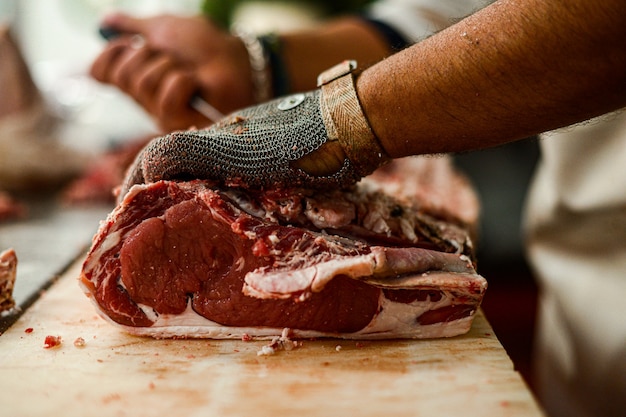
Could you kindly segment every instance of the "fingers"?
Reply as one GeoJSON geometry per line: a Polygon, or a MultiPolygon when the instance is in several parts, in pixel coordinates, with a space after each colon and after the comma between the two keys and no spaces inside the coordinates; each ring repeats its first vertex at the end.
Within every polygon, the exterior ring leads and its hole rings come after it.
{"type": "MultiPolygon", "coordinates": [[[[205,44],[204,39],[211,38],[205,34],[198,34],[197,31],[203,27],[195,23],[195,19],[171,15],[160,15],[144,18],[137,18],[121,13],[107,15],[100,24],[101,31],[122,35],[139,35],[149,43],[152,49],[168,53],[180,59],[190,54],[196,54],[194,50],[205,44]],[[189,45],[192,41],[200,38],[200,43],[189,45]]],[[[201,22],[209,22],[205,19],[201,18],[201,22]]]]}
{"type": "Polygon", "coordinates": [[[164,75],[175,66],[174,62],[167,56],[155,53],[146,47],[137,47],[130,38],[126,37],[111,41],[103,52],[98,56],[92,65],[91,74],[97,80],[114,85],[132,96],[142,104],[147,104],[164,75]]]}
{"type": "Polygon", "coordinates": [[[142,78],[146,69],[151,67],[154,59],[154,54],[148,48],[142,47],[137,48],[131,45],[130,47],[126,47],[123,52],[118,54],[112,64],[109,74],[109,82],[115,85],[125,92],[132,94],[138,79],[142,78]]]}
{"type": "Polygon", "coordinates": [[[185,114],[194,113],[194,116],[190,115],[190,124],[195,118],[195,113],[189,105],[190,101],[198,87],[193,78],[190,74],[183,71],[170,71],[163,77],[155,96],[155,115],[160,119],[165,119],[170,115],[183,118],[185,114]]]}
{"type": "Polygon", "coordinates": [[[168,56],[157,54],[156,56],[152,56],[142,64],[139,70],[133,74],[134,81],[128,87],[128,93],[136,99],[143,106],[149,107],[155,95],[167,74],[175,70],[176,65],[168,56]]]}
{"type": "Polygon", "coordinates": [[[119,41],[111,41],[94,61],[91,66],[90,71],[90,75],[95,79],[101,82],[110,83],[110,78],[109,74],[115,63],[119,57],[125,50],[127,46],[119,41]]]}
{"type": "Polygon", "coordinates": [[[192,126],[207,126],[210,121],[192,109],[189,105],[190,100],[199,88],[198,82],[189,69],[179,63],[170,55],[155,51],[147,46],[137,47],[129,36],[123,36],[111,42],[94,62],[91,69],[91,73],[94,78],[102,82],[115,85],[130,96],[149,113],[155,116],[162,128],[166,131],[188,128],[192,126]]]}

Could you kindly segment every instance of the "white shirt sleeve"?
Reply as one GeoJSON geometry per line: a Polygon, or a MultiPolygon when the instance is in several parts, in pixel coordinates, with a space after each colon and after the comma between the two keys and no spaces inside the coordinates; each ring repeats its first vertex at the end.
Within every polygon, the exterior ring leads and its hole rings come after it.
{"type": "Polygon", "coordinates": [[[368,17],[384,23],[394,29],[408,41],[413,44],[449,26],[458,20],[469,15],[492,2],[488,0],[379,0],[370,5],[365,12],[368,17]]]}

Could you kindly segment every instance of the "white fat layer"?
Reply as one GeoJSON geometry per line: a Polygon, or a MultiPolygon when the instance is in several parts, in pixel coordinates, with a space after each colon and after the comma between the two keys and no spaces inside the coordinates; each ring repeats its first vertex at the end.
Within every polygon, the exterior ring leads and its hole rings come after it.
{"type": "MultiPolygon", "coordinates": [[[[396,337],[407,338],[416,338],[432,337],[421,334],[425,331],[429,334],[433,331],[432,326],[437,326],[440,330],[444,330],[449,323],[442,323],[446,326],[441,326],[441,322],[434,325],[422,325],[417,322],[416,318],[428,311],[434,310],[452,305],[452,298],[449,293],[443,292],[441,299],[437,301],[431,301],[429,296],[429,299],[425,301],[415,301],[408,303],[393,302],[381,294],[379,301],[381,312],[363,329],[359,333],[375,336],[392,334],[396,337]]],[[[442,337],[446,335],[437,335],[433,337],[442,337]]]]}
{"type": "MultiPolygon", "coordinates": [[[[108,234],[92,255],[88,257],[86,263],[83,268],[83,274],[87,271],[93,271],[93,276],[98,275],[98,270],[102,265],[99,261],[107,251],[119,244],[121,237],[120,231],[116,231],[108,234]]],[[[105,274],[105,277],[101,285],[104,286],[108,285],[109,280],[113,279],[117,279],[117,277],[110,274],[105,274]]],[[[92,293],[87,287],[82,284],[81,285],[88,296],[92,293]]]]}
{"type": "Polygon", "coordinates": [[[355,257],[345,257],[334,259],[304,268],[288,271],[266,272],[255,271],[248,273],[245,277],[244,294],[260,298],[291,298],[295,292],[304,291],[320,292],[335,277],[342,274],[352,278],[357,278],[372,275],[376,264],[374,253],[355,257]]]}
{"type": "Polygon", "coordinates": [[[99,263],[104,253],[119,244],[121,238],[121,234],[119,231],[115,231],[108,234],[106,237],[98,247],[96,251],[88,258],[88,262],[83,269],[89,271],[95,269],[99,263]]]}
{"type": "MultiPolygon", "coordinates": [[[[450,294],[445,293],[439,301],[415,301],[411,303],[401,303],[388,300],[382,293],[379,301],[381,309],[380,313],[375,316],[369,325],[357,332],[351,333],[339,333],[291,329],[290,336],[294,338],[323,338],[327,337],[358,340],[370,340],[396,338],[423,339],[430,338],[451,337],[466,333],[470,329],[475,311],[469,316],[457,320],[426,325],[419,324],[415,319],[425,312],[448,306],[454,303],[450,294]]],[[[269,339],[282,334],[285,328],[257,327],[242,327],[226,326],[202,317],[194,311],[189,303],[186,310],[182,314],[174,315],[163,314],[156,316],[152,308],[145,306],[139,306],[151,319],[155,319],[155,323],[150,327],[138,327],[122,326],[113,322],[116,326],[121,327],[127,332],[135,335],[159,338],[181,337],[186,338],[239,339],[250,336],[256,339],[269,339]]],[[[104,319],[112,322],[110,318],[103,314],[104,319]]]]}

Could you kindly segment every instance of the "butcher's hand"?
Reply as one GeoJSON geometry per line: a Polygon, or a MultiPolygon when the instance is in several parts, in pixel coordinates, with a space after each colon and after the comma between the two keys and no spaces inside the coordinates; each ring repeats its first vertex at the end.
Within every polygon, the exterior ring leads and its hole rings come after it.
{"type": "Polygon", "coordinates": [[[175,132],[153,140],[138,156],[130,168],[122,188],[120,198],[135,184],[168,180],[213,179],[228,185],[259,189],[299,187],[316,188],[332,188],[349,186],[387,161],[389,158],[370,128],[358,100],[354,85],[353,71],[356,65],[353,61],[346,61],[320,74],[317,90],[281,98],[236,112],[206,130],[194,130],[175,132]]]}
{"type": "Polygon", "coordinates": [[[254,88],[252,80],[249,56],[242,40],[219,27],[204,16],[189,16],[161,15],[142,18],[116,13],[105,17],[101,24],[104,33],[118,34],[105,47],[92,63],[90,74],[98,81],[115,86],[132,98],[152,116],[164,133],[176,130],[208,126],[217,118],[207,113],[202,114],[189,104],[198,96],[225,114],[255,103],[254,88]]]}

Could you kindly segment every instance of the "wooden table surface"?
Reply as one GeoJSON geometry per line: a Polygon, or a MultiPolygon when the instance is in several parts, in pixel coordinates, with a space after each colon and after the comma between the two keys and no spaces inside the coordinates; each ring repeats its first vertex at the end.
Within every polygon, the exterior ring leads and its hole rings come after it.
{"type": "Polygon", "coordinates": [[[340,340],[303,340],[301,346],[289,351],[278,351],[272,355],[257,355],[267,341],[159,340],[130,336],[97,316],[91,304],[78,287],[77,280],[81,262],[77,261],[31,308],[0,337],[0,415],[5,416],[198,416],[382,416],[541,416],[542,412],[483,316],[478,314],[469,334],[449,339],[360,342],[340,340]],[[61,336],[62,344],[54,348],[43,348],[47,335],[61,336]],[[82,347],[75,344],[80,337],[85,341],[82,347]]]}

